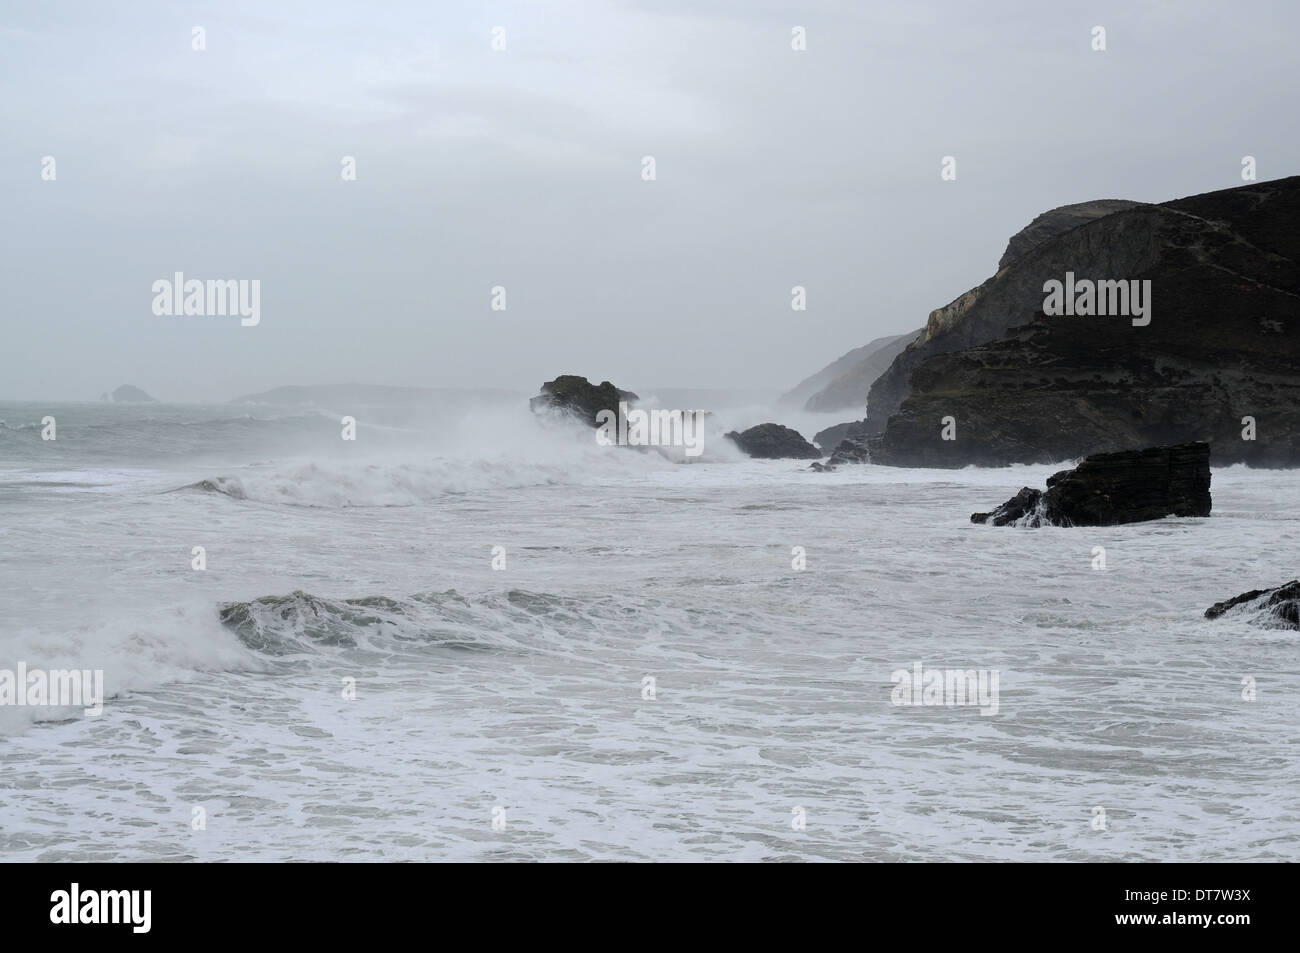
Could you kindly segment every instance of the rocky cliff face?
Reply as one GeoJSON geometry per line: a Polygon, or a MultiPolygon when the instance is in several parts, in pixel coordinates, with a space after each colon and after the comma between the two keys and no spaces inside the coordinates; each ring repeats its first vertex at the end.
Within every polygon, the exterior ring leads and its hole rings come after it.
{"type": "MultiPolygon", "coordinates": [[[[890,414],[896,411],[907,392],[908,378],[913,367],[925,354],[969,346],[998,331],[999,324],[973,329],[970,335],[950,334],[979,298],[982,285],[932,313],[926,326],[918,331],[877,340],[848,354],[804,382],[781,399],[788,403],[797,395],[806,395],[805,411],[820,412],[863,407],[878,380],[882,383],[870,408],[870,418],[837,425],[818,433],[813,440],[824,449],[835,447],[844,439],[861,439],[882,431],[890,414]]],[[[1011,238],[999,264],[999,272],[1044,242],[1088,222],[1142,204],[1125,200],[1099,200],[1061,207],[1042,214],[1011,238]]]]}
{"type": "Polygon", "coordinates": [[[1125,277],[1146,265],[1154,251],[1146,219],[1135,218],[1141,211],[1129,211],[1095,220],[1031,248],[1008,267],[945,306],[932,311],[922,332],[875,382],[869,392],[870,417],[882,423],[897,411],[908,394],[911,372],[928,357],[973,347],[1000,338],[1009,328],[1028,323],[1042,307],[1044,281],[1063,278],[1068,270],[1093,279],[1125,277]]]}
{"type": "Polygon", "coordinates": [[[1096,200],[1056,208],[1039,215],[1027,226],[1011,238],[998,266],[1000,271],[1044,242],[1095,219],[1142,204],[1126,200],[1096,200]]]}
{"type": "Polygon", "coordinates": [[[1116,211],[1041,242],[980,286],[931,315],[925,331],[870,389],[871,423],[887,410],[893,416],[871,443],[873,462],[909,466],[1002,465],[1017,462],[1050,462],[1095,452],[1201,440],[1210,442],[1217,464],[1245,461],[1259,465],[1300,465],[1300,238],[1300,176],[1116,211]],[[1127,316],[1047,316],[1043,310],[1045,281],[1063,280],[1068,271],[1082,278],[1150,281],[1151,323],[1136,327],[1127,316]],[[955,421],[955,439],[942,439],[945,416],[955,421]]]}

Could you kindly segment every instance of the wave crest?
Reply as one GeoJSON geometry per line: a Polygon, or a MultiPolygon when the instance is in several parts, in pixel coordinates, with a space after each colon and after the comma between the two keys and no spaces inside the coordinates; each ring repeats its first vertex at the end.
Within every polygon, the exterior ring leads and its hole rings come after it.
{"type": "MultiPolygon", "coordinates": [[[[324,598],[301,590],[220,605],[219,620],[248,649],[269,656],[317,655],[334,650],[362,650],[390,656],[406,647],[414,652],[429,648],[478,651],[537,648],[559,631],[572,631],[572,626],[595,625],[587,613],[590,607],[566,597],[523,590],[511,590],[470,599],[453,589],[401,597],[375,596],[347,599],[324,598]]],[[[571,639],[560,639],[557,645],[567,652],[571,647],[571,639]]]]}

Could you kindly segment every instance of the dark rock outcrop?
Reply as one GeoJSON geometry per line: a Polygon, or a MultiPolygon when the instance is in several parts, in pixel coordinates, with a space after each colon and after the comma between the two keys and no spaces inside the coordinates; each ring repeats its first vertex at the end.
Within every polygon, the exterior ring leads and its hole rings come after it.
{"type": "Polygon", "coordinates": [[[535,412],[549,409],[568,413],[595,427],[600,425],[596,417],[601,410],[609,410],[617,414],[620,401],[625,401],[630,405],[639,399],[635,393],[618,389],[607,380],[598,385],[593,385],[584,377],[573,375],[563,375],[543,384],[539,395],[530,400],[530,408],[535,412]]]}
{"type": "Polygon", "coordinates": [[[1046,492],[1025,487],[1014,497],[990,513],[972,513],[971,522],[1004,525],[1102,526],[1158,519],[1166,516],[1205,517],[1211,513],[1210,446],[1205,442],[1089,456],[1073,470],[1060,471],[1048,478],[1046,492]]]}
{"type": "Polygon", "coordinates": [[[825,450],[831,448],[837,448],[842,441],[847,439],[869,446],[883,431],[884,422],[869,418],[834,425],[816,433],[813,441],[825,450]]]}
{"type": "Polygon", "coordinates": [[[870,444],[873,463],[907,466],[953,466],[1048,462],[1099,450],[1124,450],[1202,440],[1211,443],[1217,464],[1300,465],[1300,276],[1300,176],[1150,205],[1137,205],[1093,220],[1031,247],[992,278],[932,315],[925,331],[872,386],[868,405],[872,419],[888,413],[888,422],[870,444]],[[1067,271],[1090,280],[1151,281],[1151,323],[1136,327],[1127,316],[1045,316],[1044,282],[1064,279],[1067,271]],[[940,420],[955,417],[958,439],[942,441],[940,420]]]}
{"type": "Polygon", "coordinates": [[[861,439],[863,435],[862,428],[864,421],[851,421],[834,425],[816,433],[813,438],[813,442],[825,451],[835,448],[845,439],[861,439]]]}
{"type": "Polygon", "coordinates": [[[776,423],[765,423],[750,428],[740,433],[733,431],[725,435],[750,457],[765,459],[820,459],[822,452],[804,439],[797,431],[776,423]]]}
{"type": "Polygon", "coordinates": [[[1043,524],[1040,508],[1045,492],[1024,486],[1014,497],[990,512],[972,514],[971,519],[972,523],[982,523],[996,526],[1013,525],[1022,525],[1039,526],[1043,524]]]}
{"type": "Polygon", "coordinates": [[[131,385],[121,385],[112,392],[111,397],[113,402],[157,402],[156,399],[140,389],[131,385]]]}
{"type": "MultiPolygon", "coordinates": [[[[884,429],[884,421],[899,409],[909,393],[909,379],[914,368],[928,358],[997,340],[1007,329],[1032,321],[1043,305],[1043,281],[1062,277],[1069,269],[1092,278],[1122,276],[1141,250],[1139,241],[1111,247],[1104,233],[1083,234],[1086,229],[1097,229],[1103,219],[1114,226],[1113,215],[1075,219],[1068,211],[1080,205],[1065,205],[1037,217],[1035,221],[1056,222],[1056,228],[1036,229],[1032,223],[1012,237],[995,276],[930,313],[922,332],[871,386],[867,404],[884,429]],[[1056,231],[1066,221],[1076,221],[1074,228],[1056,231]]],[[[1134,204],[1133,208],[1152,208],[1134,204]]]]}
{"type": "Polygon", "coordinates": [[[836,449],[825,462],[814,462],[809,468],[821,472],[829,472],[834,470],[842,464],[864,464],[869,462],[869,454],[866,446],[861,442],[850,439],[845,439],[840,442],[836,449]]]}
{"type": "Polygon", "coordinates": [[[1019,252],[991,278],[929,314],[925,328],[874,382],[868,395],[869,414],[882,424],[899,409],[909,394],[909,379],[914,369],[925,360],[936,355],[959,351],[1000,338],[1010,328],[1033,321],[1044,300],[1043,283],[1050,278],[1061,279],[1068,269],[1091,278],[1126,277],[1145,249],[1140,238],[1120,243],[1113,241],[1109,230],[1115,226],[1117,212],[1099,219],[1094,218],[1036,244],[1017,243],[1019,252]],[[1100,229],[1104,221],[1107,231],[1088,231],[1100,229]]]}
{"type": "Polygon", "coordinates": [[[1293,580],[1283,585],[1272,589],[1250,591],[1228,600],[1217,603],[1205,611],[1204,616],[1208,619],[1216,619],[1239,607],[1241,612],[1251,614],[1250,621],[1254,624],[1270,628],[1300,629],[1300,580],[1293,580]]]}

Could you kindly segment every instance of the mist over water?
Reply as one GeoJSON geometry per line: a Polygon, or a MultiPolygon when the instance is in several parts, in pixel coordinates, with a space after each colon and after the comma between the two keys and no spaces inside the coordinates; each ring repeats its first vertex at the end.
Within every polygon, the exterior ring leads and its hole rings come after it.
{"type": "Polygon", "coordinates": [[[0,404],[0,666],[103,668],[108,702],[98,718],[63,708],[0,708],[0,855],[8,859],[798,859],[1297,860],[1300,852],[1292,798],[1300,773],[1290,752],[1300,684],[1293,634],[1200,616],[1213,601],[1295,574],[1282,557],[1300,539],[1300,474],[1227,468],[1214,471],[1214,516],[1093,529],[1001,530],[969,524],[968,516],[1043,480],[1059,466],[934,471],[862,466],[819,475],[800,462],[744,460],[719,434],[772,417],[748,395],[716,409],[700,463],[678,464],[651,450],[597,446],[590,430],[532,416],[521,398],[436,408],[0,404]],[[891,674],[915,664],[1000,672],[1000,711],[891,705],[891,674]],[[358,440],[340,440],[340,416],[358,417],[358,440]],[[1107,835],[1089,828],[1093,806],[1106,805],[1107,835]],[[40,419],[56,416],[58,440],[41,441],[40,419]],[[1255,677],[1259,699],[1242,701],[1240,680],[1255,677]],[[1093,546],[1107,549],[1108,570],[1092,570],[1093,546]],[[207,830],[190,830],[194,806],[206,809],[207,830]],[[191,568],[193,546],[206,549],[206,570],[191,568]],[[792,548],[805,548],[806,570],[792,569],[792,548]],[[805,809],[807,830],[791,829],[794,808],[805,809]],[[505,807],[506,831],[490,826],[496,808],[505,807]]]}

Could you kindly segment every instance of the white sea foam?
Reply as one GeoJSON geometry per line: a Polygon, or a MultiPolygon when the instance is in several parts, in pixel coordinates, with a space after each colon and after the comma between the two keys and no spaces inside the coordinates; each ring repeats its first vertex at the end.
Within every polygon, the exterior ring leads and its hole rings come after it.
{"type": "MultiPolygon", "coordinates": [[[[4,625],[0,639],[0,669],[15,671],[22,662],[29,668],[103,670],[105,695],[111,699],[193,678],[196,673],[226,671],[252,672],[266,669],[266,662],[240,644],[232,632],[222,626],[207,600],[189,599],[187,604],[157,605],[142,601],[131,604],[83,606],[81,613],[63,608],[42,624],[4,625]]],[[[81,718],[81,709],[0,706],[0,736],[23,730],[35,722],[81,718]]]]}

